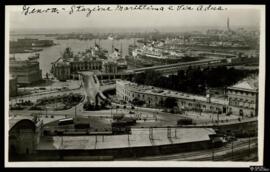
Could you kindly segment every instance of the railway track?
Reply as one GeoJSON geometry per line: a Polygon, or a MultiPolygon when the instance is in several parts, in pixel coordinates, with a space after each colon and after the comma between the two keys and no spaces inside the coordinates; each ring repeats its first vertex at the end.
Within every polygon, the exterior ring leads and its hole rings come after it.
{"type": "MultiPolygon", "coordinates": [[[[234,144],[234,156],[233,156],[229,153],[225,153],[232,150],[232,146],[231,143],[229,143],[222,147],[211,149],[204,150],[200,151],[183,153],[168,155],[155,156],[138,158],[138,160],[149,160],[153,161],[162,160],[179,160],[183,161],[186,160],[191,161],[189,160],[198,161],[203,161],[212,160],[212,156],[214,151],[214,161],[223,160],[229,159],[233,157],[236,159],[243,154],[239,154],[236,152],[240,152],[245,150],[250,151],[248,150],[249,144],[249,139],[244,139],[246,140],[235,141],[234,144]]],[[[250,139],[251,150],[256,149],[257,145],[257,138],[252,138],[250,139]]]]}
{"type": "MultiPolygon", "coordinates": [[[[214,161],[234,161],[241,160],[244,156],[248,156],[249,154],[257,152],[257,147],[256,143],[254,143],[250,145],[250,150],[246,147],[243,146],[247,146],[249,145],[244,145],[240,148],[234,151],[236,152],[233,153],[226,153],[222,155],[217,155],[214,157],[214,161]]],[[[212,157],[204,157],[206,158],[193,159],[196,161],[209,161],[213,160],[212,157]]],[[[229,148],[228,151],[231,151],[229,148]]],[[[222,153],[221,151],[220,153],[222,153]]]]}

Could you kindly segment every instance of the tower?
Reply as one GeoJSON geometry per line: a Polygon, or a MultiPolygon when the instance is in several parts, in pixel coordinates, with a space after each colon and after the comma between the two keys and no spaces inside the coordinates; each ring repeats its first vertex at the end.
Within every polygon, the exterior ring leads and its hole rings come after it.
{"type": "Polygon", "coordinates": [[[227,21],[227,30],[230,31],[231,31],[230,26],[230,20],[228,16],[227,21]]]}
{"type": "Polygon", "coordinates": [[[122,42],[121,40],[120,49],[120,55],[122,56],[123,51],[122,42]]]}

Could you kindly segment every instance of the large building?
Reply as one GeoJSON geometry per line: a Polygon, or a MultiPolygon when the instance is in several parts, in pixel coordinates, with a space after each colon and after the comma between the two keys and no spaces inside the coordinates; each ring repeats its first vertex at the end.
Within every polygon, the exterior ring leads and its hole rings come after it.
{"type": "Polygon", "coordinates": [[[102,60],[98,59],[95,55],[93,50],[88,48],[85,52],[81,52],[75,55],[74,56],[70,49],[71,48],[67,48],[61,57],[54,62],[52,64],[51,73],[53,73],[56,78],[61,81],[64,81],[71,78],[75,78],[78,77],[78,72],[85,71],[101,70],[102,68],[102,60]]]}
{"type": "Polygon", "coordinates": [[[213,112],[218,113],[216,112],[226,113],[227,111],[228,101],[225,99],[221,99],[213,98],[209,96],[201,96],[195,95],[179,92],[168,90],[164,90],[156,87],[150,86],[138,85],[132,82],[120,80],[116,82],[116,93],[119,98],[125,101],[132,102],[136,98],[144,102],[146,106],[151,107],[158,107],[163,105],[167,98],[176,98],[179,109],[184,110],[201,110],[207,112],[213,112]]]}
{"type": "Polygon", "coordinates": [[[232,86],[227,88],[227,92],[229,103],[229,111],[230,111],[241,116],[254,116],[257,114],[258,100],[258,82],[257,78],[248,78],[232,86]]]}
{"type": "Polygon", "coordinates": [[[27,60],[17,60],[14,58],[10,58],[10,75],[11,75],[17,78],[17,83],[20,85],[30,85],[34,83],[36,83],[42,80],[42,72],[40,68],[39,63],[34,57],[34,59],[30,58],[27,60]]]}
{"type": "Polygon", "coordinates": [[[252,117],[257,114],[257,108],[258,90],[255,86],[251,87],[247,80],[227,88],[227,98],[215,98],[208,94],[206,96],[202,96],[167,90],[151,86],[140,85],[128,81],[118,80],[116,83],[116,93],[117,97],[127,102],[131,102],[135,99],[142,101],[148,107],[159,107],[163,106],[167,98],[175,98],[177,102],[179,110],[192,110],[205,112],[218,113],[232,113],[236,115],[252,117]]]}
{"type": "Polygon", "coordinates": [[[94,45],[96,46],[93,48],[86,49],[85,51],[74,54],[73,53],[70,48],[66,48],[64,52],[61,57],[54,62],[52,63],[51,72],[58,80],[64,81],[68,79],[79,79],[79,72],[86,71],[100,71],[106,74],[114,74],[118,73],[123,70],[127,69],[127,63],[125,59],[121,57],[121,52],[119,52],[119,50],[115,48],[113,52],[112,53],[108,55],[106,51],[101,49],[98,45],[94,45]]]}
{"type": "Polygon", "coordinates": [[[113,73],[113,74],[118,72],[118,66],[116,62],[112,61],[107,61],[103,63],[103,72],[106,73],[113,73]]]}
{"type": "Polygon", "coordinates": [[[52,72],[56,78],[60,81],[65,81],[69,79],[70,77],[70,72],[71,74],[70,69],[71,71],[70,67],[70,63],[66,61],[65,61],[61,58],[60,58],[53,64],[52,68],[52,72]]]}

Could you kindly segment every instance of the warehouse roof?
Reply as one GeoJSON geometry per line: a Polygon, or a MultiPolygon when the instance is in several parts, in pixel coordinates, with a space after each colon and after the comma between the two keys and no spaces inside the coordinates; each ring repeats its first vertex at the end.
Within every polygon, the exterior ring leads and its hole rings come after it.
{"type": "Polygon", "coordinates": [[[153,128],[153,140],[149,140],[149,128],[132,128],[132,134],[128,135],[119,135],[93,136],[55,136],[51,138],[43,137],[40,142],[37,149],[40,150],[63,150],[61,149],[70,150],[78,150],[109,149],[123,148],[134,147],[139,147],[156,146],[173,144],[190,143],[194,142],[211,141],[209,136],[215,134],[214,130],[210,128],[176,128],[176,138],[174,128],[171,129],[172,133],[169,141],[167,134],[168,133],[167,128],[153,128]]]}
{"type": "MultiPolygon", "coordinates": [[[[187,99],[195,101],[202,101],[206,102],[207,100],[208,99],[204,96],[199,95],[191,94],[169,90],[167,90],[151,86],[141,85],[139,85],[135,83],[127,81],[117,81],[119,84],[119,82],[123,82],[122,84],[127,86],[126,89],[131,90],[135,92],[153,95],[160,96],[168,97],[172,97],[180,99],[187,99]]],[[[228,104],[228,100],[220,98],[211,98],[211,102],[214,103],[227,105],[228,104]]]]}

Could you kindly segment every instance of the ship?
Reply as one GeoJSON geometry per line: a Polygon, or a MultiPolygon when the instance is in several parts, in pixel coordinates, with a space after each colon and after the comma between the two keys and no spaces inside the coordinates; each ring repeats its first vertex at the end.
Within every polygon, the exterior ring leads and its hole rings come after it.
{"type": "Polygon", "coordinates": [[[150,67],[154,65],[152,62],[145,60],[132,56],[126,56],[125,58],[128,66],[132,68],[135,67],[135,68],[144,67],[150,67]]]}
{"type": "Polygon", "coordinates": [[[197,59],[204,58],[196,54],[185,51],[186,52],[181,52],[176,50],[172,50],[171,47],[161,47],[147,46],[145,45],[142,47],[129,46],[129,55],[126,59],[129,65],[132,64],[137,64],[134,66],[139,67],[144,67],[156,65],[171,64],[181,62],[185,62],[195,60],[199,60],[197,59]]]}

